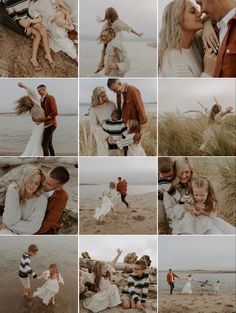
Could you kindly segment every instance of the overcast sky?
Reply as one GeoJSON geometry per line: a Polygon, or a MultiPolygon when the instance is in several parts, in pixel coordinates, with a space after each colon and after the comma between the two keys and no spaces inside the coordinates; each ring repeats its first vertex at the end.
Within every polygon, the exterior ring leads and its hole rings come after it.
{"type": "MultiPolygon", "coordinates": [[[[102,86],[107,90],[107,94],[110,99],[114,101],[115,101],[116,97],[116,94],[110,90],[107,86],[107,79],[80,79],[80,102],[83,103],[90,103],[91,101],[91,97],[93,89],[98,86],[102,86]]],[[[140,90],[144,102],[156,102],[157,100],[157,80],[155,79],[123,79],[120,81],[124,82],[128,82],[127,83],[136,87],[140,90]]]]}
{"type": "Polygon", "coordinates": [[[128,158],[113,157],[109,158],[105,157],[80,157],[80,183],[85,184],[103,184],[107,182],[114,181],[120,176],[124,178],[131,184],[145,184],[152,185],[156,184],[156,158],[148,158],[136,157],[132,158],[126,157],[128,158]]]}
{"type": "MultiPolygon", "coordinates": [[[[117,1],[109,0],[80,0],[80,37],[92,36],[96,39],[98,36],[102,26],[102,24],[96,21],[96,17],[104,18],[106,8],[110,7],[114,7],[117,11],[120,19],[129,24],[132,28],[138,32],[143,32],[144,34],[143,39],[156,39],[156,18],[157,20],[156,13],[157,11],[156,6],[157,0],[115,0],[117,1]]],[[[129,39],[135,39],[136,36],[132,34],[125,34],[125,38],[129,39]]]]}
{"type": "Polygon", "coordinates": [[[80,236],[79,241],[79,246],[80,256],[82,251],[88,251],[91,258],[99,260],[107,261],[109,262],[113,260],[117,253],[117,248],[120,248],[123,252],[118,262],[123,262],[124,256],[128,253],[132,252],[136,252],[137,256],[140,257],[143,255],[149,255],[152,261],[151,266],[156,267],[157,265],[157,240],[155,236],[112,236],[108,235],[106,236],[80,236]]]}
{"type": "Polygon", "coordinates": [[[213,96],[215,96],[219,103],[225,108],[228,106],[235,106],[235,79],[227,79],[222,79],[159,79],[158,91],[159,89],[158,106],[159,114],[162,114],[164,112],[176,112],[176,107],[182,112],[189,110],[202,110],[200,105],[196,102],[198,101],[200,102],[209,109],[210,109],[214,102],[213,96]]]}
{"type": "Polygon", "coordinates": [[[58,105],[58,109],[60,113],[76,113],[78,105],[77,93],[78,89],[77,84],[77,79],[62,79],[58,78],[54,79],[48,79],[44,78],[40,79],[2,79],[0,85],[1,102],[0,109],[0,113],[7,112],[14,112],[14,102],[19,98],[27,94],[24,89],[18,87],[16,83],[21,82],[36,90],[37,86],[41,84],[45,84],[47,86],[48,92],[54,96],[58,105]]]}
{"type": "Polygon", "coordinates": [[[166,270],[170,268],[177,270],[199,269],[218,270],[233,270],[235,266],[235,236],[159,236],[158,246],[159,262],[159,270],[166,270]]]}

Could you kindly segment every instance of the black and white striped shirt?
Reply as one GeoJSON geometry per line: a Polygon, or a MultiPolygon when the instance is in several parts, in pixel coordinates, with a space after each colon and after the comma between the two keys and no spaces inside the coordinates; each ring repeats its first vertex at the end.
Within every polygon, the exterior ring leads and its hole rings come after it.
{"type": "Polygon", "coordinates": [[[149,274],[147,273],[145,273],[141,276],[136,276],[132,274],[131,273],[128,277],[128,290],[132,300],[136,301],[134,302],[141,301],[142,304],[143,303],[147,300],[149,284],[149,274]]]}
{"type": "Polygon", "coordinates": [[[31,256],[27,253],[26,252],[22,255],[21,259],[19,271],[19,276],[23,278],[27,278],[30,275],[32,275],[34,278],[37,277],[36,273],[34,272],[33,271],[31,267],[31,256]]]}

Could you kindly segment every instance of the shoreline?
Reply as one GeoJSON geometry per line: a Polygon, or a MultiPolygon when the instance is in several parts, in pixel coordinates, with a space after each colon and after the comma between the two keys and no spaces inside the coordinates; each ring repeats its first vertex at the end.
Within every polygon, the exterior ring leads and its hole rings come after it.
{"type": "MultiPolygon", "coordinates": [[[[20,157],[25,158],[29,158],[32,156],[21,156],[21,153],[24,151],[20,152],[9,152],[3,151],[5,152],[0,151],[0,157],[9,156],[20,157]]],[[[60,153],[55,156],[58,157],[65,156],[72,157],[76,157],[77,155],[78,154],[70,153],[71,152],[67,152],[65,153],[60,153]]],[[[31,157],[34,158],[36,157],[31,157]]],[[[41,157],[43,157],[42,155],[41,157]]]]}

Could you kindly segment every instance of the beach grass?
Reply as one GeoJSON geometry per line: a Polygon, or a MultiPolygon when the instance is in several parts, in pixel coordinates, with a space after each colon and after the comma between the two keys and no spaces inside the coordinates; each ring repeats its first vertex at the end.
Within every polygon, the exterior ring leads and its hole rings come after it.
{"type": "MultiPolygon", "coordinates": [[[[157,154],[157,124],[156,115],[154,114],[149,114],[148,116],[148,120],[147,124],[144,129],[142,137],[141,144],[143,148],[145,151],[146,155],[151,156],[156,156],[157,154]]],[[[89,118],[88,117],[84,117],[80,119],[80,155],[85,156],[95,156],[96,154],[96,141],[94,136],[92,133],[90,126],[89,118]]]]}
{"type": "MultiPolygon", "coordinates": [[[[167,156],[188,156],[201,155],[199,148],[203,141],[203,133],[209,125],[206,114],[196,118],[186,117],[178,114],[166,113],[159,118],[159,145],[158,143],[159,151],[159,155],[167,156]]],[[[216,137],[216,139],[209,148],[209,154],[216,156],[232,156],[236,155],[236,135],[235,131],[236,123],[236,115],[232,115],[226,117],[222,122],[220,130],[216,137]]]]}

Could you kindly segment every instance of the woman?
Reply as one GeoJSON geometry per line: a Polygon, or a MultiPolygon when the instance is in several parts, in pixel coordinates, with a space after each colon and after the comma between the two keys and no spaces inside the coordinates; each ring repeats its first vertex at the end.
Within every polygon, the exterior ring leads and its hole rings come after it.
{"type": "MultiPolygon", "coordinates": [[[[180,158],[175,161],[175,173],[176,177],[172,184],[180,194],[182,197],[181,202],[177,203],[175,199],[166,192],[164,192],[164,202],[165,212],[167,217],[170,221],[170,227],[172,228],[172,232],[175,233],[174,229],[177,229],[179,224],[183,221],[184,214],[187,211],[191,212],[190,206],[188,203],[188,199],[190,194],[190,190],[192,182],[194,175],[193,167],[189,159],[186,157],[184,158],[180,158]],[[181,204],[182,201],[185,204],[181,204]]],[[[226,222],[222,219],[217,217],[213,217],[213,224],[210,229],[205,233],[206,235],[213,234],[231,234],[235,233],[235,228],[226,222]]]]}
{"type": "Polygon", "coordinates": [[[29,112],[32,118],[33,122],[32,134],[22,155],[23,156],[43,156],[43,151],[41,143],[42,143],[42,139],[44,128],[44,123],[37,123],[37,119],[45,118],[45,114],[43,109],[42,109],[40,104],[40,100],[35,91],[31,89],[22,83],[18,83],[18,87],[25,89],[28,95],[21,98],[17,101],[16,110],[16,114],[19,115],[29,112]]]}
{"type": "Polygon", "coordinates": [[[186,281],[185,285],[182,290],[182,294],[192,294],[191,282],[194,281],[194,280],[191,274],[188,274],[187,278],[185,279],[186,281]]]}
{"type": "Polygon", "coordinates": [[[109,156],[108,141],[115,144],[109,134],[102,129],[101,123],[106,120],[111,118],[111,114],[116,108],[115,103],[109,100],[107,96],[104,88],[99,86],[99,87],[94,88],[91,99],[91,103],[89,116],[91,128],[96,140],[97,146],[97,156],[109,156]]]}
{"type": "Polygon", "coordinates": [[[47,200],[46,196],[42,192],[42,187],[45,180],[45,176],[42,170],[36,167],[30,166],[26,168],[24,173],[19,183],[13,183],[9,185],[6,195],[4,213],[3,213],[1,229],[0,234],[33,234],[37,232],[41,226],[46,210],[47,204],[47,200]]]}
{"type": "MultiPolygon", "coordinates": [[[[201,38],[199,36],[198,32],[203,29],[203,23],[201,19],[201,12],[197,5],[194,1],[186,0],[174,0],[166,6],[163,16],[159,42],[159,72],[161,77],[206,77],[213,76],[216,64],[217,57],[213,49],[208,47],[208,43],[205,43],[205,47],[206,51],[203,57],[203,47],[201,38]]],[[[215,34],[210,36],[210,39],[206,34],[207,42],[215,40],[216,35],[209,21],[207,21],[205,32],[215,34]]],[[[217,43],[211,44],[211,47],[217,47],[217,43]]]]}

